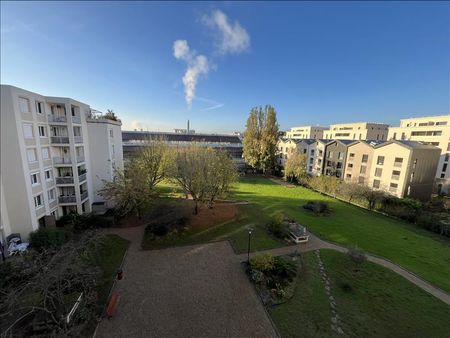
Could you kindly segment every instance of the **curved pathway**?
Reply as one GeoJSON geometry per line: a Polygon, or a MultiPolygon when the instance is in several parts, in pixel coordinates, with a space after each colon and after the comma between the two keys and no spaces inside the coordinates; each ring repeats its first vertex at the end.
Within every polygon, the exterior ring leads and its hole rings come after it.
{"type": "MultiPolygon", "coordinates": [[[[368,261],[369,261],[385,267],[397,273],[417,286],[431,294],[437,298],[450,305],[450,295],[441,289],[434,286],[413,273],[394,263],[386,259],[365,253],[368,261]]],[[[286,247],[256,252],[259,253],[270,253],[274,255],[282,255],[291,253],[296,251],[301,252],[305,252],[323,249],[330,249],[344,253],[348,253],[348,248],[325,241],[321,239],[309,232],[308,233],[310,237],[308,242],[286,247]]],[[[238,255],[239,259],[243,261],[247,259],[247,254],[238,255]]]]}

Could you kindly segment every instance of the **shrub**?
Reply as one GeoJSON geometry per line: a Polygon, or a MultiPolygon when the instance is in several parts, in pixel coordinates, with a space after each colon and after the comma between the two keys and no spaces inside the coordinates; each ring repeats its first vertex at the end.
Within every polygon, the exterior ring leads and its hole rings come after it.
{"type": "Polygon", "coordinates": [[[264,272],[272,270],[274,267],[275,262],[274,257],[270,254],[262,254],[254,256],[250,260],[250,264],[252,269],[260,270],[260,271],[264,272]]]}
{"type": "Polygon", "coordinates": [[[309,201],[302,207],[305,209],[314,212],[314,214],[319,215],[321,215],[326,214],[330,212],[330,210],[327,203],[326,202],[318,201],[309,201]]]}
{"type": "Polygon", "coordinates": [[[363,251],[356,247],[354,247],[348,249],[348,255],[353,262],[358,265],[359,265],[365,262],[367,258],[366,257],[365,253],[363,251]]]}
{"type": "Polygon", "coordinates": [[[268,228],[271,233],[276,237],[282,239],[286,237],[287,235],[287,229],[285,223],[277,220],[273,220],[268,224],[268,228]]]}
{"type": "Polygon", "coordinates": [[[169,231],[169,230],[166,224],[163,223],[159,223],[152,226],[152,231],[155,236],[157,236],[161,237],[166,235],[169,231]]]}
{"type": "Polygon", "coordinates": [[[353,289],[352,285],[348,282],[341,282],[339,285],[340,287],[343,291],[348,293],[352,291],[353,289]]]}
{"type": "Polygon", "coordinates": [[[276,275],[283,278],[292,278],[296,276],[297,274],[297,266],[295,262],[290,259],[280,256],[278,256],[274,258],[274,267],[273,269],[276,275]]]}
{"type": "Polygon", "coordinates": [[[41,228],[31,233],[30,232],[29,244],[30,242],[30,247],[38,251],[42,251],[46,249],[59,249],[66,241],[66,233],[62,230],[58,229],[46,228],[41,228]]]}
{"type": "Polygon", "coordinates": [[[251,279],[257,284],[261,284],[264,280],[264,273],[258,270],[254,269],[251,273],[251,279]]]}
{"type": "Polygon", "coordinates": [[[418,225],[423,228],[429,230],[447,237],[450,237],[450,225],[444,223],[440,216],[438,214],[432,213],[423,213],[417,217],[417,225],[418,225]]]}

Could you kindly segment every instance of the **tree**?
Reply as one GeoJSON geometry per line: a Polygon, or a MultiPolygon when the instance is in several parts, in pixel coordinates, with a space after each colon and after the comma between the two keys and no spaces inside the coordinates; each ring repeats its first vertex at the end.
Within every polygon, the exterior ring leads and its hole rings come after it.
{"type": "Polygon", "coordinates": [[[115,179],[112,181],[104,181],[104,186],[100,193],[106,200],[109,200],[114,202],[122,217],[131,213],[136,213],[139,218],[141,218],[142,209],[148,204],[151,199],[154,192],[150,187],[148,183],[147,178],[143,171],[141,170],[141,166],[135,158],[129,164],[126,171],[120,170],[115,170],[115,179]]]}
{"type": "Polygon", "coordinates": [[[384,194],[385,193],[379,190],[375,190],[367,186],[361,185],[361,196],[366,199],[367,203],[368,201],[368,206],[369,210],[373,210],[375,207],[377,202],[382,200],[384,194]]]}
{"type": "Polygon", "coordinates": [[[348,181],[350,182],[344,182],[341,184],[341,188],[340,190],[343,195],[347,197],[348,197],[348,202],[351,203],[352,199],[356,197],[362,197],[363,189],[360,184],[352,181],[348,181]]]}
{"type": "Polygon", "coordinates": [[[278,140],[279,128],[277,121],[276,112],[272,106],[268,105],[263,109],[261,107],[252,109],[247,120],[243,143],[243,153],[245,161],[251,166],[265,173],[276,165],[276,149],[278,140]]]}
{"type": "Polygon", "coordinates": [[[187,148],[180,148],[176,153],[174,159],[171,176],[175,181],[182,188],[186,195],[190,195],[194,202],[194,214],[198,214],[198,207],[200,203],[207,203],[211,208],[217,197],[221,196],[229,191],[231,185],[237,178],[236,170],[231,158],[227,154],[219,152],[211,148],[206,148],[195,145],[187,148]]]}
{"type": "Polygon", "coordinates": [[[285,178],[291,180],[291,182],[294,178],[297,182],[304,184],[308,176],[306,171],[307,159],[306,155],[295,152],[289,158],[285,163],[284,174],[285,178]]]}

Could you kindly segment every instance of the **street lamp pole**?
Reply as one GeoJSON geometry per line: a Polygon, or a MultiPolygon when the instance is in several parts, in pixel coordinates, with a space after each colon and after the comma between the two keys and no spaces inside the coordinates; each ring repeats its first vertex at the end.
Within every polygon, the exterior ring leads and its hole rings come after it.
{"type": "Polygon", "coordinates": [[[248,230],[248,257],[247,262],[249,266],[250,262],[250,260],[249,262],[250,256],[250,249],[251,237],[253,229],[251,228],[249,229],[248,230]]]}

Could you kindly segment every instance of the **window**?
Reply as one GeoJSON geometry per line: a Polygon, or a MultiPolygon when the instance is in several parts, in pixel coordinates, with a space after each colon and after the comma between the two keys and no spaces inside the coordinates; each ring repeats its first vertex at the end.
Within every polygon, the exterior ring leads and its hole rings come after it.
{"type": "Polygon", "coordinates": [[[398,184],[396,183],[390,183],[390,187],[391,189],[389,190],[394,189],[392,190],[397,190],[398,184]]]}
{"type": "Polygon", "coordinates": [[[48,191],[48,197],[49,201],[54,201],[55,199],[56,193],[55,195],[55,190],[54,188],[48,191]]]}
{"type": "Polygon", "coordinates": [[[313,164],[313,158],[310,158],[309,163],[312,164],[313,164]]]}
{"type": "Polygon", "coordinates": [[[362,163],[367,163],[368,161],[368,155],[367,154],[363,154],[362,159],[362,163]]]}
{"type": "Polygon", "coordinates": [[[353,168],[353,164],[352,163],[348,163],[348,167],[349,169],[353,168]]]}
{"type": "Polygon", "coordinates": [[[36,157],[36,153],[35,149],[27,149],[27,154],[28,162],[35,162],[37,161],[36,157]]]}
{"type": "Polygon", "coordinates": [[[312,169],[312,166],[309,166],[309,170],[311,173],[312,169]]]}
{"type": "Polygon", "coordinates": [[[36,101],[36,112],[39,114],[43,114],[44,112],[44,107],[43,102],[36,101]]]}
{"type": "Polygon", "coordinates": [[[383,165],[384,163],[384,161],[385,157],[383,156],[378,156],[377,159],[377,165],[383,165]]]}
{"type": "Polygon", "coordinates": [[[35,208],[39,208],[39,207],[43,206],[43,201],[42,194],[38,195],[34,197],[35,208]]]}
{"type": "Polygon", "coordinates": [[[445,173],[441,173],[440,178],[445,178],[445,173]]]}
{"type": "Polygon", "coordinates": [[[45,170],[45,178],[47,181],[52,180],[52,173],[51,169],[47,169],[49,170],[45,170]]]}
{"type": "Polygon", "coordinates": [[[42,157],[45,161],[46,160],[50,158],[49,149],[50,148],[42,148],[42,157]]]}
{"type": "Polygon", "coordinates": [[[24,137],[27,139],[32,139],[34,137],[33,130],[33,125],[29,124],[25,124],[23,125],[23,129],[24,137]]]}
{"type": "Polygon", "coordinates": [[[445,121],[441,122],[436,122],[436,125],[447,125],[447,122],[445,121]]]}
{"type": "Polygon", "coordinates": [[[113,137],[113,130],[111,130],[113,129],[109,130],[109,133],[110,137],[113,137]]]}
{"type": "Polygon", "coordinates": [[[303,151],[303,154],[306,154],[307,150],[305,148],[303,151]]]}
{"type": "Polygon", "coordinates": [[[403,158],[398,158],[396,157],[394,162],[394,166],[397,167],[401,167],[403,162],[403,158]]]}
{"type": "Polygon", "coordinates": [[[31,177],[31,182],[33,186],[38,185],[40,184],[39,173],[35,173],[30,175],[31,177]]]}
{"type": "Polygon", "coordinates": [[[353,176],[350,174],[346,174],[346,178],[349,179],[353,176]]]}
{"type": "Polygon", "coordinates": [[[350,158],[354,158],[355,154],[354,153],[350,153],[349,156],[350,158]]]}
{"type": "Polygon", "coordinates": [[[365,174],[366,172],[366,166],[361,166],[360,170],[360,174],[365,174]]]}
{"type": "Polygon", "coordinates": [[[397,170],[393,170],[392,175],[392,177],[390,178],[397,180],[399,179],[400,175],[401,172],[397,170]]]}
{"type": "MultiPolygon", "coordinates": [[[[112,154],[114,157],[115,153],[115,147],[116,146],[112,145],[112,154]]],[[[295,149],[292,149],[292,153],[293,151],[295,149]]]]}
{"type": "Polygon", "coordinates": [[[39,134],[40,137],[47,137],[47,133],[46,128],[45,126],[38,126],[39,134]]]}
{"type": "Polygon", "coordinates": [[[381,177],[382,173],[382,168],[376,168],[375,173],[375,177],[381,177]]]}
{"type": "Polygon", "coordinates": [[[373,183],[373,188],[374,188],[378,189],[380,186],[380,180],[374,180],[373,183]]]}
{"type": "Polygon", "coordinates": [[[361,176],[359,176],[358,179],[358,183],[360,184],[364,184],[365,178],[361,176]]]}
{"type": "Polygon", "coordinates": [[[442,168],[442,172],[445,172],[447,169],[447,165],[449,164],[445,163],[444,163],[442,168]]]}
{"type": "Polygon", "coordinates": [[[25,98],[19,97],[19,108],[21,113],[28,113],[30,112],[29,101],[29,100],[25,98]]]}
{"type": "Polygon", "coordinates": [[[338,158],[339,160],[343,160],[344,158],[344,153],[339,152],[338,154],[338,158]]]}
{"type": "Polygon", "coordinates": [[[446,152],[444,161],[447,162],[448,162],[450,154],[448,152],[447,154],[446,152]]]}

